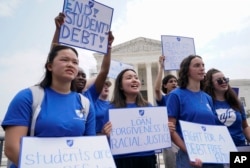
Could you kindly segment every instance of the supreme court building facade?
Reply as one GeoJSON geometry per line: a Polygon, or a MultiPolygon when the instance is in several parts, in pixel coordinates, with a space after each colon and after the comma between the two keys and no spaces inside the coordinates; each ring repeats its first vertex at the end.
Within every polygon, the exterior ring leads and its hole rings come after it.
{"type": "MultiPolygon", "coordinates": [[[[161,41],[140,37],[138,38],[134,39],[112,47],[111,59],[113,60],[132,65],[137,73],[142,84],[141,92],[146,99],[154,105],[156,105],[155,102],[153,89],[154,87],[154,82],[156,78],[158,70],[158,62],[159,58],[162,54],[162,50],[161,41]]],[[[233,87],[239,88],[239,97],[243,104],[245,108],[248,115],[250,115],[250,79],[235,80],[231,79],[229,84],[233,87]]],[[[103,58],[103,54],[95,53],[94,56],[97,61],[97,72],[99,71],[101,63],[103,58]]],[[[177,71],[164,71],[164,76],[170,73],[177,76],[177,71]]],[[[114,85],[114,79],[109,79],[113,84],[110,89],[110,93],[112,94],[114,85]]]]}

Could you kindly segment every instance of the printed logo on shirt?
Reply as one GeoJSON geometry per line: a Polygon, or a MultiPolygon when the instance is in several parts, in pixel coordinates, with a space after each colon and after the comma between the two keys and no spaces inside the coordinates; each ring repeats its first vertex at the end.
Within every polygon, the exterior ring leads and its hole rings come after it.
{"type": "Polygon", "coordinates": [[[83,118],[83,114],[84,115],[82,111],[83,110],[75,110],[76,115],[80,118],[83,118]]]}
{"type": "Polygon", "coordinates": [[[211,111],[212,110],[210,105],[207,103],[206,105],[209,110],[211,111]]]}
{"type": "Polygon", "coordinates": [[[80,110],[75,110],[76,115],[81,119],[86,120],[86,112],[84,108],[80,110]]]}
{"type": "Polygon", "coordinates": [[[236,115],[235,110],[231,109],[233,108],[225,109],[220,108],[222,109],[216,109],[216,111],[218,118],[222,124],[223,123],[226,126],[231,126],[236,120],[236,115]]]}

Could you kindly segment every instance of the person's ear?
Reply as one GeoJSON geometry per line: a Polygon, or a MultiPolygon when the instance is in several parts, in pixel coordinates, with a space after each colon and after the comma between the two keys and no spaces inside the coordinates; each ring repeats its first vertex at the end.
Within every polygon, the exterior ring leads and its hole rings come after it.
{"type": "Polygon", "coordinates": [[[51,63],[48,63],[46,66],[49,71],[52,71],[52,67],[51,63]]]}

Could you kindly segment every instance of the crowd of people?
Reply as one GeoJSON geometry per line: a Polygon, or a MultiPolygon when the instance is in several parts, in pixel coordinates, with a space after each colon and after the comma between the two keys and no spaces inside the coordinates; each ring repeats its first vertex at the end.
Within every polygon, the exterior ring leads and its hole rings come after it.
{"type": "MultiPolygon", "coordinates": [[[[58,44],[58,40],[60,27],[64,24],[65,16],[62,12],[55,18],[56,30],[51,45],[50,51],[44,66],[45,70],[44,78],[36,85],[44,90],[44,95],[39,114],[36,121],[34,136],[39,137],[56,137],[85,136],[106,135],[109,139],[112,128],[112,123],[109,119],[109,109],[145,107],[152,107],[153,103],[146,100],[141,93],[141,82],[135,69],[125,69],[120,72],[115,80],[111,100],[109,100],[109,89],[112,84],[107,78],[110,66],[112,45],[114,37],[111,31],[109,32],[107,54],[104,55],[100,70],[94,80],[87,80],[87,75],[79,65],[79,62],[77,50],[70,46],[58,44]],[[85,109],[81,103],[81,98],[79,94],[88,99],[89,109],[85,109]],[[76,115],[75,110],[81,111],[84,115],[76,115]],[[88,115],[84,116],[86,110],[88,110],[88,115]]],[[[219,69],[211,69],[206,72],[204,63],[201,56],[197,55],[190,55],[182,60],[178,74],[178,76],[170,75],[164,76],[164,60],[166,56],[159,56],[158,73],[154,85],[154,93],[157,106],[165,106],[167,109],[168,121],[172,143],[172,148],[162,149],[166,168],[190,168],[194,167],[217,168],[227,166],[222,164],[205,164],[199,157],[194,161],[190,161],[183,137],[179,121],[182,120],[200,124],[219,125],[226,125],[236,146],[244,146],[250,139],[250,129],[247,122],[245,112],[243,107],[237,96],[229,84],[229,81],[219,69]]],[[[18,167],[20,150],[20,141],[23,136],[31,136],[30,132],[30,128],[32,117],[32,94],[30,88],[25,88],[17,93],[10,103],[3,121],[2,126],[5,131],[5,156],[11,161],[9,167],[14,168],[18,167]]],[[[155,168],[157,164],[156,154],[153,150],[112,156],[113,157],[117,168],[155,168]]]]}

